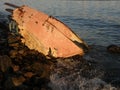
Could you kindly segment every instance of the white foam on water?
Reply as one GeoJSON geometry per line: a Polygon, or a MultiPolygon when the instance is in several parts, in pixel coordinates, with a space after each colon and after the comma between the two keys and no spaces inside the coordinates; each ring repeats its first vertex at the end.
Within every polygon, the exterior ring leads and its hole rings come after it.
{"type": "Polygon", "coordinates": [[[63,78],[58,77],[58,74],[52,74],[50,77],[50,81],[49,85],[52,89],[53,90],[118,90],[114,87],[113,87],[109,84],[108,84],[99,78],[96,78],[96,77],[92,79],[87,79],[79,75],[73,78],[72,77],[74,76],[70,75],[72,76],[69,76],[69,79],[66,75],[66,77],[61,77],[63,78]],[[74,80],[71,80],[72,79],[74,80]]]}
{"type": "MultiPolygon", "coordinates": [[[[118,87],[114,86],[113,86],[112,82],[114,80],[114,75],[109,77],[107,77],[105,73],[106,73],[108,69],[111,70],[111,73],[115,71],[112,71],[112,68],[119,68],[118,65],[119,64],[115,62],[115,58],[117,60],[119,57],[110,54],[105,51],[105,47],[99,46],[92,46],[95,47],[91,50],[92,51],[85,56],[86,63],[82,62],[82,64],[78,61],[71,61],[76,63],[72,64],[74,65],[71,64],[69,68],[66,64],[65,66],[65,62],[64,60],[62,64],[62,61],[57,63],[56,66],[50,76],[50,81],[49,85],[52,89],[53,90],[119,90],[118,87]],[[105,79],[102,78],[107,78],[108,80],[112,78],[113,78],[112,81],[108,82],[104,81],[105,79]],[[110,66],[107,65],[111,63],[112,63],[112,66],[110,66]],[[85,67],[88,66],[88,68],[85,67]],[[113,62],[114,59],[114,64],[113,62]]],[[[118,73],[119,71],[116,72],[117,75],[115,78],[118,78],[118,83],[120,79],[118,73]]],[[[110,73],[109,74],[110,76],[110,73]]]]}

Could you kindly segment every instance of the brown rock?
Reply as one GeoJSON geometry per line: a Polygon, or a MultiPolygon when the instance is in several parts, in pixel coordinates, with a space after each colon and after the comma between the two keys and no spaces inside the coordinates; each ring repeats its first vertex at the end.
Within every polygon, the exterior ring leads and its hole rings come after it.
{"type": "Polygon", "coordinates": [[[18,51],[18,53],[24,55],[24,51],[25,53],[24,49],[22,49],[18,51]]]}
{"type": "Polygon", "coordinates": [[[32,72],[27,72],[23,75],[26,77],[30,78],[35,74],[32,72]]]}
{"type": "Polygon", "coordinates": [[[12,80],[14,85],[17,86],[21,85],[26,79],[22,76],[18,77],[13,77],[12,80]]]}
{"type": "Polygon", "coordinates": [[[11,34],[9,34],[8,38],[8,42],[9,44],[14,43],[18,41],[20,41],[21,37],[19,36],[15,36],[11,34]]]}
{"type": "Polygon", "coordinates": [[[43,67],[44,70],[41,75],[40,77],[43,78],[48,78],[49,80],[50,72],[50,66],[46,64],[44,64],[44,69],[43,67]]]}
{"type": "Polygon", "coordinates": [[[107,51],[111,53],[120,53],[120,47],[116,45],[110,45],[107,47],[107,51]]]}
{"type": "Polygon", "coordinates": [[[13,44],[9,44],[9,46],[14,47],[19,47],[19,43],[11,43],[13,44]]]}
{"type": "Polygon", "coordinates": [[[20,67],[17,65],[13,65],[12,67],[14,72],[15,72],[19,71],[20,67]]]}
{"type": "Polygon", "coordinates": [[[34,62],[36,63],[33,63],[32,68],[35,72],[38,72],[43,71],[43,67],[44,68],[42,64],[38,62],[34,62]]]}
{"type": "Polygon", "coordinates": [[[11,50],[9,53],[11,58],[15,58],[17,56],[18,52],[17,50],[11,50]]]}
{"type": "Polygon", "coordinates": [[[45,88],[41,88],[41,90],[47,90],[45,88]]]}
{"type": "Polygon", "coordinates": [[[11,59],[6,55],[2,55],[4,56],[0,56],[0,69],[4,72],[10,67],[11,67],[12,64],[11,59]]]}

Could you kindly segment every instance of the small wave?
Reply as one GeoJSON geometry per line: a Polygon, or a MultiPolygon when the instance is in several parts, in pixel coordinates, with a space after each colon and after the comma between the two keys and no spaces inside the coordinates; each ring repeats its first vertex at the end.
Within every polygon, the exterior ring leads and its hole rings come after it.
{"type": "Polygon", "coordinates": [[[106,51],[106,47],[102,46],[96,46],[92,45],[91,47],[91,51],[87,54],[86,54],[82,60],[80,57],[76,58],[65,59],[59,60],[58,61],[53,69],[53,73],[52,71],[50,77],[50,81],[49,85],[52,89],[53,90],[118,90],[118,87],[120,87],[118,83],[115,83],[120,81],[119,71],[120,65],[114,60],[118,61],[119,59],[119,55],[113,55],[109,53],[106,51]],[[113,71],[113,68],[117,68],[115,69],[113,71]],[[109,63],[109,67],[108,65],[109,63]]]}

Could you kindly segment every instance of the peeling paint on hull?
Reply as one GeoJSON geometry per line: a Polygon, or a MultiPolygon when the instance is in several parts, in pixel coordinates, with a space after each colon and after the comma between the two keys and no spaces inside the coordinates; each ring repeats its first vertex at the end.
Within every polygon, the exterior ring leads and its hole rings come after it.
{"type": "Polygon", "coordinates": [[[12,13],[12,19],[18,24],[19,32],[23,37],[24,38],[23,43],[31,49],[34,49],[44,54],[44,55],[51,56],[56,58],[60,57],[64,57],[64,58],[76,55],[80,55],[83,56],[85,52],[85,49],[88,49],[88,47],[86,43],[81,39],[68,27],[66,25],[55,18],[44,13],[31,8],[27,6],[22,6],[20,7],[15,9],[12,13]]]}

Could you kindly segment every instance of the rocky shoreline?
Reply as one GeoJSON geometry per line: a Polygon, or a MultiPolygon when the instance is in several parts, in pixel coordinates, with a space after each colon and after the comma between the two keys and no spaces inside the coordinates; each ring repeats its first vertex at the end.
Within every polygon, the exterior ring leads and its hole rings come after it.
{"type": "MultiPolygon", "coordinates": [[[[0,59],[0,89],[3,90],[19,90],[17,89],[24,90],[51,90],[50,87],[48,87],[50,73],[56,68],[56,64],[57,62],[63,64],[64,62],[65,68],[67,65],[67,68],[74,68],[80,61],[83,65],[87,64],[86,65],[85,67],[90,69],[89,63],[85,62],[80,56],[76,56],[65,59],[57,59],[53,58],[49,59],[45,56],[42,54],[34,50],[31,50],[28,48],[22,43],[21,42],[21,38],[23,38],[19,35],[15,35],[10,32],[9,31],[7,27],[5,29],[5,26],[1,24],[2,25],[0,29],[3,30],[5,30],[1,33],[0,38],[0,59]],[[74,64],[74,67],[73,66],[74,64]]],[[[59,70],[58,70],[59,72],[63,70],[59,70]]],[[[73,71],[74,73],[74,70],[70,70],[73,71]]],[[[64,67],[60,68],[62,69],[64,67]]]]}
{"type": "MultiPolygon", "coordinates": [[[[50,58],[52,59],[47,58],[42,54],[34,50],[31,50],[22,43],[21,42],[21,38],[23,38],[19,35],[15,35],[11,33],[5,25],[6,24],[0,23],[0,90],[52,90],[50,86],[48,85],[51,79],[51,74],[60,76],[60,78],[63,77],[74,74],[75,72],[79,74],[80,76],[85,77],[88,79],[91,79],[97,76],[98,77],[100,76],[102,79],[102,73],[101,75],[102,70],[98,69],[96,70],[95,68],[99,66],[97,66],[98,64],[94,61],[90,61],[83,58],[79,56],[76,56],[64,59],[60,59],[50,58]]],[[[119,48],[118,46],[112,45],[107,48],[108,52],[113,53],[115,53],[119,54],[119,48]]],[[[103,86],[99,87],[98,86],[99,90],[101,90],[105,87],[103,86]]],[[[70,79],[67,81],[72,81],[71,75],[70,77],[71,79],[67,78],[70,79]]],[[[72,75],[75,77],[76,77],[76,75],[72,75]]],[[[80,89],[76,89],[74,90],[78,90],[80,89]]],[[[118,87],[120,86],[118,85],[117,85],[118,87]]]]}
{"type": "Polygon", "coordinates": [[[1,24],[2,26],[0,28],[2,31],[0,37],[0,74],[0,89],[3,90],[18,90],[16,89],[25,90],[30,90],[32,89],[37,90],[39,89],[44,90],[48,90],[46,84],[49,80],[49,78],[50,68],[54,61],[52,60],[48,60],[43,54],[39,53],[36,51],[28,49],[25,45],[21,43],[21,38],[18,34],[18,36],[11,34],[7,28],[6,28],[1,24]]]}

